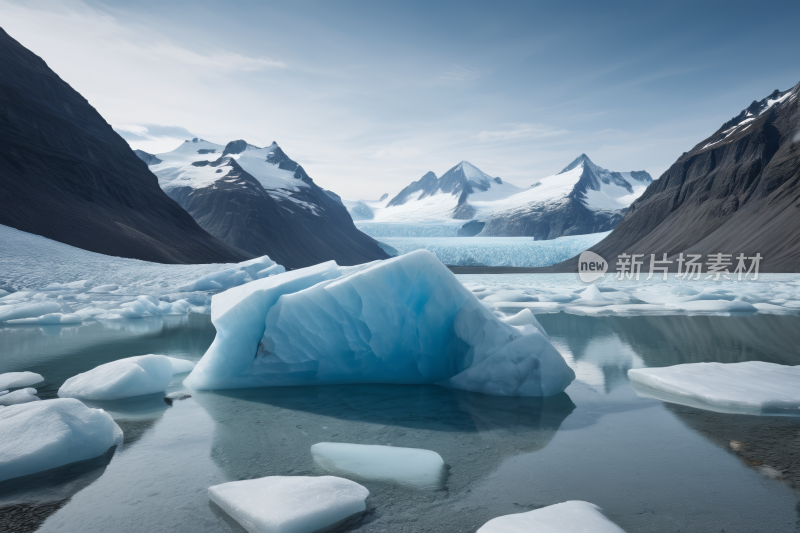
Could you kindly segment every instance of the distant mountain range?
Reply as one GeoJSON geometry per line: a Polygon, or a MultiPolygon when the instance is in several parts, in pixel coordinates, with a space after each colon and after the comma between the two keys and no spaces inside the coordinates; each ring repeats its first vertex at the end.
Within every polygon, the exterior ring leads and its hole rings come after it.
{"type": "Polygon", "coordinates": [[[264,149],[239,140],[222,145],[195,138],[186,141],[173,151],[154,155],[138,150],[137,154],[156,175],[163,190],[183,207],[209,233],[236,247],[256,255],[269,255],[272,259],[289,268],[303,267],[333,259],[341,265],[352,265],[389,257],[378,242],[358,230],[338,196],[317,186],[302,167],[288,157],[275,142],[264,149]]]}
{"type": "MultiPolygon", "coordinates": [[[[679,253],[710,254],[721,253],[754,257],[757,252],[763,257],[760,266],[762,272],[800,272],[800,103],[800,84],[787,91],[775,91],[763,99],[754,102],[710,136],[685,153],[633,203],[624,218],[609,236],[591,249],[608,260],[612,269],[617,256],[622,253],[655,254],[660,258],[664,252],[673,260],[679,253]]],[[[577,257],[547,270],[577,272],[577,257]]]]}
{"type": "Polygon", "coordinates": [[[220,263],[249,259],[253,254],[235,248],[208,234],[174,201],[161,190],[155,177],[124,141],[88,102],[49,68],[46,63],[0,29],[0,163],[0,224],[84,249],[109,255],[166,263],[220,263]]]}
{"type": "Polygon", "coordinates": [[[463,161],[438,178],[430,171],[389,201],[344,201],[351,215],[362,230],[375,236],[455,235],[466,236],[532,236],[538,240],[553,239],[558,237],[609,231],[621,220],[627,207],[643,192],[652,179],[646,171],[612,172],[596,165],[584,153],[558,174],[542,179],[526,190],[485,173],[468,162],[463,161]]]}

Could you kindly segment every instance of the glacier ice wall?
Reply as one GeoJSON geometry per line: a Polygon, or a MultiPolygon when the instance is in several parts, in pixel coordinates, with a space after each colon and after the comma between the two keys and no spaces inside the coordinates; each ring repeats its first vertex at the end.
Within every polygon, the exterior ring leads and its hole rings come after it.
{"type": "Polygon", "coordinates": [[[607,236],[609,232],[563,237],[550,240],[535,240],[531,237],[448,237],[432,236],[406,237],[390,236],[380,237],[380,241],[396,249],[400,255],[419,249],[427,249],[446,265],[465,266],[543,267],[552,265],[573,257],[590,248],[607,236]]]}
{"type": "Polygon", "coordinates": [[[197,389],[349,383],[377,383],[438,384],[497,395],[548,396],[562,392],[575,376],[559,353],[537,329],[523,335],[521,330],[498,320],[433,254],[420,250],[396,258],[348,268],[340,268],[332,262],[257,281],[216,295],[212,301],[212,320],[217,330],[217,338],[184,384],[197,389]]]}

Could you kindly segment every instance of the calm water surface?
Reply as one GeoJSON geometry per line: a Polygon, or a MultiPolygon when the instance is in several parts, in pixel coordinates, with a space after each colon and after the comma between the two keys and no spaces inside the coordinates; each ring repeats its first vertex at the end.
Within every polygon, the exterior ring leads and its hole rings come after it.
{"type": "MultiPolygon", "coordinates": [[[[496,398],[431,386],[365,385],[232,390],[192,392],[192,398],[167,406],[158,395],[96,405],[109,411],[125,432],[125,444],[102,458],[0,483],[0,531],[123,532],[193,532],[245,531],[207,500],[206,488],[222,482],[272,475],[321,475],[308,450],[318,441],[389,445],[433,449],[444,458],[449,471],[441,490],[419,490],[382,482],[358,480],[370,490],[367,513],[344,525],[341,531],[378,532],[473,532],[489,519],[573,499],[586,500],[603,507],[605,514],[629,532],[800,532],[797,484],[800,480],[800,418],[717,414],[638,397],[625,376],[628,368],[705,361],[731,362],[757,360],[800,365],[800,318],[792,316],[705,317],[587,317],[557,314],[538,316],[556,346],[575,369],[578,379],[561,395],[545,399],[496,398]]],[[[30,370],[43,374],[47,381],[38,388],[42,398],[52,398],[66,378],[118,358],[154,352],[198,361],[215,334],[207,316],[192,315],[57,327],[23,326],[0,328],[0,372],[30,370]]],[[[169,390],[181,390],[183,376],[176,377],[169,390]]]]}

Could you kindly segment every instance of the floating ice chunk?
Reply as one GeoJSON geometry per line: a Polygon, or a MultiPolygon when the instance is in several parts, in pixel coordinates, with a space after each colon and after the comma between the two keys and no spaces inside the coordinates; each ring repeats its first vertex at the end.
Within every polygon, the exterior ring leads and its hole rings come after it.
{"type": "Polygon", "coordinates": [[[100,409],[90,409],[76,399],[55,399],[10,406],[0,409],[0,461],[0,481],[46,470],[74,462],[89,459],[103,454],[112,446],[121,444],[123,439],[122,431],[108,414],[100,409]]]}
{"type": "Polygon", "coordinates": [[[37,390],[33,388],[25,388],[0,396],[0,406],[7,406],[26,403],[41,400],[36,396],[37,390]]]}
{"type": "Polygon", "coordinates": [[[603,515],[600,508],[593,504],[582,501],[568,501],[527,512],[502,516],[490,520],[475,533],[613,533],[624,533],[626,532],[603,515]]]}
{"type": "Polygon", "coordinates": [[[217,338],[184,384],[199,389],[344,383],[433,383],[491,394],[545,396],[561,393],[574,378],[574,373],[549,341],[538,331],[524,336],[519,330],[500,321],[429,252],[421,250],[403,256],[350,269],[340,269],[333,263],[290,272],[215,296],[212,303],[212,321],[217,329],[217,338]]]}
{"type": "Polygon", "coordinates": [[[165,356],[171,362],[173,370],[173,374],[178,374],[182,373],[191,372],[197,364],[195,363],[184,359],[176,358],[165,356]]]}
{"type": "Polygon", "coordinates": [[[226,289],[242,285],[250,282],[261,277],[268,276],[286,271],[281,265],[278,265],[267,256],[263,256],[258,258],[241,263],[232,268],[208,274],[181,288],[182,291],[196,291],[226,289]]]}
{"type": "Polygon", "coordinates": [[[10,320],[37,317],[44,315],[48,313],[53,313],[61,310],[60,304],[54,301],[35,302],[27,302],[0,307],[0,322],[5,322],[10,320]]]}
{"type": "Polygon", "coordinates": [[[440,490],[444,488],[446,473],[444,462],[439,454],[430,450],[387,446],[323,442],[311,446],[311,452],[316,464],[329,472],[369,480],[378,480],[389,481],[416,488],[432,490],[440,490]]]}
{"type": "Polygon", "coordinates": [[[506,290],[504,291],[500,291],[484,298],[483,300],[487,302],[495,301],[502,302],[537,302],[538,298],[530,295],[521,290],[506,290]]]}
{"type": "Polygon", "coordinates": [[[715,363],[692,363],[660,368],[631,369],[627,372],[638,393],[666,401],[719,412],[758,414],[783,414],[800,415],[800,366],[788,366],[756,361],[729,364],[715,363]]]}
{"type": "Polygon", "coordinates": [[[309,533],[332,526],[366,509],[365,500],[369,493],[366,488],[352,481],[332,476],[311,477],[301,476],[272,476],[258,479],[231,482],[209,487],[208,492],[210,499],[239,523],[250,533],[309,533]]]}
{"type": "Polygon", "coordinates": [[[43,376],[37,373],[25,371],[23,372],[12,372],[0,374],[0,390],[22,387],[27,387],[39,383],[44,380],[43,376]]]}
{"type": "Polygon", "coordinates": [[[58,391],[58,395],[63,398],[76,398],[86,400],[111,400],[160,392],[164,392],[170,383],[174,372],[171,358],[154,354],[126,358],[104,364],[84,373],[69,378],[58,391]]]}
{"type": "Polygon", "coordinates": [[[538,321],[533,313],[530,309],[524,309],[516,314],[501,320],[507,324],[511,325],[520,329],[525,334],[531,333],[534,329],[540,332],[543,336],[549,340],[549,336],[543,327],[538,321]]]}
{"type": "Polygon", "coordinates": [[[13,319],[6,322],[10,324],[30,324],[49,325],[72,324],[81,323],[86,317],[81,314],[72,314],[51,313],[38,317],[13,319]]]}
{"type": "Polygon", "coordinates": [[[596,285],[589,285],[581,294],[581,298],[585,300],[590,300],[594,301],[603,300],[608,300],[599,289],[596,285]]]}

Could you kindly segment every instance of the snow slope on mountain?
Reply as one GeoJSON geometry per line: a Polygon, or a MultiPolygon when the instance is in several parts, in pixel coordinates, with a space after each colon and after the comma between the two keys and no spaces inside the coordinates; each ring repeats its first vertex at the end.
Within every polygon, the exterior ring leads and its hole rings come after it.
{"type": "Polygon", "coordinates": [[[485,236],[532,236],[543,239],[608,231],[622,218],[622,211],[643,193],[652,179],[646,172],[611,172],[595,164],[584,153],[558,174],[546,177],[525,190],[486,174],[464,160],[439,178],[430,172],[404,189],[394,198],[386,203],[364,201],[346,202],[349,211],[361,230],[375,237],[480,235],[485,236]],[[472,231],[458,232],[468,222],[472,223],[472,231]],[[437,229],[424,226],[442,226],[437,229]]]}
{"type": "Polygon", "coordinates": [[[209,233],[236,247],[257,255],[267,254],[288,268],[304,267],[333,259],[343,265],[352,265],[388,257],[377,241],[357,229],[338,195],[317,186],[300,165],[288,157],[275,142],[262,149],[241,140],[231,141],[224,146],[196,138],[186,141],[173,151],[155,155],[138,152],[139,157],[150,164],[163,190],[192,216],[209,233]]]}
{"type": "Polygon", "coordinates": [[[265,148],[261,148],[247,144],[241,153],[225,153],[226,147],[197,138],[186,141],[173,151],[155,155],[161,162],[150,167],[151,171],[158,176],[162,188],[166,190],[182,186],[188,186],[194,188],[203,188],[224,177],[225,173],[207,165],[198,166],[192,164],[207,161],[214,161],[223,156],[233,158],[247,172],[257,179],[266,190],[282,189],[293,191],[309,185],[295,177],[294,171],[279,168],[280,160],[274,156],[279,148],[275,142],[265,148]]]}
{"type": "MultiPolygon", "coordinates": [[[[761,256],[761,272],[800,272],[800,220],[796,203],[800,193],[800,146],[798,132],[800,121],[800,82],[788,91],[775,91],[763,99],[753,102],[715,132],[686,152],[627,210],[624,218],[609,236],[591,250],[603,257],[614,257],[633,250],[643,254],[667,254],[672,261],[682,254],[743,254],[748,257],[761,256]]],[[[552,268],[557,271],[575,272],[578,259],[573,258],[552,268]]]]}

